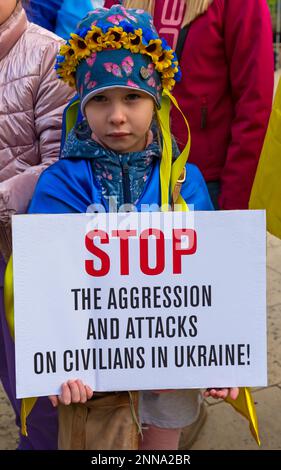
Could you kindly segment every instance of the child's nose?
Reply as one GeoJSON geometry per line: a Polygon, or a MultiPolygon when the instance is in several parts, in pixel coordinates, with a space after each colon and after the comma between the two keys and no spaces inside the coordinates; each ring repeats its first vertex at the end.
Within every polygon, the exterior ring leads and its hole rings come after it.
{"type": "Polygon", "coordinates": [[[122,123],[126,121],[126,114],[122,106],[120,105],[115,105],[111,107],[109,118],[110,122],[116,125],[122,124],[122,123]]]}

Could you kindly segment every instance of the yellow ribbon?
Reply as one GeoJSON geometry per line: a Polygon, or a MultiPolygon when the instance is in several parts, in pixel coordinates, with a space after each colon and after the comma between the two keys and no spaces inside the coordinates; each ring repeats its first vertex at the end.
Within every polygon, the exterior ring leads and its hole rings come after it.
{"type": "Polygon", "coordinates": [[[7,264],[4,279],[4,302],[6,318],[10,334],[14,340],[14,303],[13,280],[13,266],[12,255],[7,264]]]}
{"type": "Polygon", "coordinates": [[[260,447],[260,443],[261,444],[259,435],[258,422],[255,406],[253,398],[251,394],[250,388],[246,387],[239,387],[239,394],[238,399],[234,400],[229,397],[225,401],[230,404],[236,411],[246,418],[249,422],[249,427],[252,434],[255,440],[260,447]]]}
{"type": "Polygon", "coordinates": [[[170,129],[170,110],[171,102],[168,96],[163,94],[162,99],[161,108],[157,112],[158,123],[161,130],[163,146],[160,167],[161,205],[163,211],[167,211],[170,199],[170,194],[169,196],[171,174],[172,160],[172,139],[170,129]]]}
{"type": "MultiPolygon", "coordinates": [[[[176,184],[184,168],[188,158],[191,144],[190,129],[186,118],[182,112],[176,100],[168,90],[163,90],[161,108],[157,112],[158,121],[161,131],[163,143],[163,147],[160,166],[161,198],[162,211],[168,210],[168,205],[170,201],[170,194],[172,194],[176,184]],[[172,140],[170,128],[170,112],[171,102],[179,111],[183,118],[187,128],[187,142],[183,150],[174,162],[172,164],[172,140]]],[[[189,211],[188,206],[180,194],[174,208],[174,209],[180,211],[189,211]]]]}
{"type": "MultiPolygon", "coordinates": [[[[174,96],[169,93],[171,92],[167,91],[166,92],[170,99],[173,104],[180,113],[186,125],[187,131],[187,142],[182,152],[175,161],[172,166],[171,185],[171,190],[173,193],[177,180],[178,180],[187,161],[190,152],[191,142],[191,135],[189,125],[187,120],[185,116],[179,106],[174,96]]],[[[175,206],[176,210],[185,211],[189,210],[187,204],[180,194],[175,206]]]]}
{"type": "MultiPolygon", "coordinates": [[[[5,311],[9,332],[14,340],[14,301],[13,278],[13,267],[12,256],[11,256],[7,265],[5,273],[4,284],[4,299],[5,311]]],[[[37,400],[37,397],[26,398],[21,400],[21,431],[24,436],[28,436],[26,422],[27,417],[31,412],[37,400]]]]}

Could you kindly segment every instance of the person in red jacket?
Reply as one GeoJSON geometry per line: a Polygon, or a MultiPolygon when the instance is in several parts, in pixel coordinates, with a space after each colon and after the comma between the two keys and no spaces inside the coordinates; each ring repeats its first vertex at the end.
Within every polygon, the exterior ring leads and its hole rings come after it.
{"type": "MultiPolygon", "coordinates": [[[[231,210],[248,208],[249,197],[267,126],[272,104],[274,69],[271,20],[266,0],[125,0],[119,2],[115,0],[105,0],[105,7],[109,8],[112,4],[121,3],[128,8],[144,8],[154,14],[154,23],[161,37],[165,38],[171,47],[176,48],[180,31],[185,25],[187,30],[180,61],[184,79],[175,87],[174,94],[190,124],[192,141],[189,161],[198,166],[207,182],[210,193],[216,208],[231,210]]],[[[172,129],[180,147],[186,139],[184,125],[173,110],[173,120],[172,129]]]]}
{"type": "MultiPolygon", "coordinates": [[[[196,164],[202,172],[207,184],[211,198],[215,208],[224,210],[247,209],[251,190],[268,122],[272,104],[274,73],[274,63],[271,20],[266,0],[117,0],[105,0],[104,7],[108,8],[117,3],[121,3],[127,8],[142,8],[150,12],[154,18],[154,23],[159,33],[178,54],[183,76],[182,80],[176,85],[173,93],[189,122],[191,130],[191,147],[189,162],[196,164]]],[[[206,418],[206,411],[203,405],[199,407],[197,420],[183,430],[180,442],[180,449],[189,449],[196,438],[206,418]]],[[[177,111],[172,109],[172,130],[180,148],[186,140],[184,121],[178,118],[177,111]]],[[[199,403],[202,398],[198,395],[199,403]]]]}

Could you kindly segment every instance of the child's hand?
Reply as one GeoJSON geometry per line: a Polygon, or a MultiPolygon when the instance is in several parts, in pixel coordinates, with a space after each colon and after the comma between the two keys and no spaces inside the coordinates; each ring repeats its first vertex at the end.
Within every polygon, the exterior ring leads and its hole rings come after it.
{"type": "Polygon", "coordinates": [[[92,398],[93,394],[93,390],[88,385],[84,385],[81,380],[70,380],[62,384],[61,390],[61,394],[59,396],[53,395],[48,397],[54,407],[58,406],[59,402],[65,405],[68,405],[72,403],[84,403],[88,400],[92,398]]]}
{"type": "Polygon", "coordinates": [[[210,396],[216,399],[226,399],[228,395],[229,395],[231,399],[236,400],[239,394],[239,388],[235,387],[233,388],[209,388],[203,393],[204,397],[208,397],[210,396]]]}

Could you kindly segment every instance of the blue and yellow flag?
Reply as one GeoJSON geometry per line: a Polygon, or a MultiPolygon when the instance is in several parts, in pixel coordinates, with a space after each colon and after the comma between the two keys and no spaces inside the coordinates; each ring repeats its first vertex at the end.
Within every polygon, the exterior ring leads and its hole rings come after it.
{"type": "Polygon", "coordinates": [[[281,239],[281,182],[281,93],[281,78],[278,85],[268,126],[261,154],[252,189],[249,204],[249,209],[266,209],[267,223],[267,230],[272,234],[281,239]]]}

